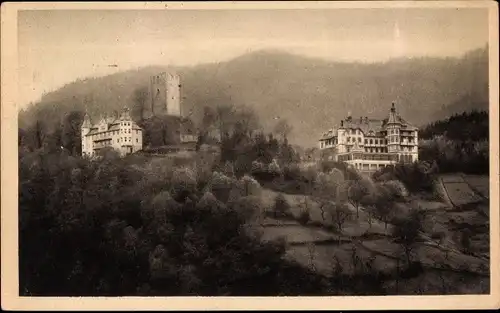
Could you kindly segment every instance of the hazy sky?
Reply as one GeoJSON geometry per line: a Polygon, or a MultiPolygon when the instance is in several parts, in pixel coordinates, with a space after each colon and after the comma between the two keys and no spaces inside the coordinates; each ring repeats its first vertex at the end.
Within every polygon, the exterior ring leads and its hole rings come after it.
{"type": "Polygon", "coordinates": [[[228,60],[244,53],[264,49],[281,49],[291,53],[334,60],[373,62],[401,56],[458,56],[469,50],[484,46],[488,40],[488,9],[414,9],[337,9],[315,10],[218,10],[130,11],[21,11],[18,16],[19,92],[21,106],[38,99],[42,95],[78,78],[99,76],[142,66],[159,64],[187,65],[228,60]],[[114,63],[119,67],[108,67],[114,63]]]}

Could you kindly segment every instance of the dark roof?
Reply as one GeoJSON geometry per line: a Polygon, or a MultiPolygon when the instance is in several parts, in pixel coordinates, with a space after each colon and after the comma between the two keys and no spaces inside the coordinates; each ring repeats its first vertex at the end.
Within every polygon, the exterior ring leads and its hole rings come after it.
{"type": "Polygon", "coordinates": [[[369,135],[370,132],[373,132],[373,135],[375,135],[381,131],[383,130],[383,121],[378,119],[367,119],[363,118],[362,120],[353,118],[349,121],[345,121],[344,124],[343,128],[348,129],[360,129],[363,133],[365,135],[369,135]]]}
{"type": "Polygon", "coordinates": [[[332,129],[331,129],[327,132],[323,133],[320,139],[321,140],[326,140],[331,139],[335,137],[336,137],[336,130],[332,129]]]}

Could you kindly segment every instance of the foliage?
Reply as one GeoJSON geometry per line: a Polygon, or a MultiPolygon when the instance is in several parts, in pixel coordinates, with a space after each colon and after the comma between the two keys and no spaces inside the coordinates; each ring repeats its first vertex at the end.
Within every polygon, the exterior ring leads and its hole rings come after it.
{"type": "Polygon", "coordinates": [[[342,230],[344,223],[350,219],[352,215],[352,213],[349,209],[346,203],[338,203],[338,204],[331,202],[330,202],[326,204],[325,208],[327,212],[328,212],[331,219],[332,224],[336,226],[338,231],[342,231],[342,230]]]}
{"type": "Polygon", "coordinates": [[[291,207],[289,203],[286,199],[283,194],[280,193],[275,197],[273,209],[273,213],[275,217],[288,217],[292,215],[291,211],[291,207]]]}
{"type": "MultiPolygon", "coordinates": [[[[319,276],[283,258],[284,248],[281,244],[263,244],[255,234],[249,235],[245,226],[248,219],[261,205],[257,197],[250,195],[227,202],[208,191],[200,189],[195,168],[172,169],[171,164],[163,160],[150,160],[146,165],[142,159],[125,158],[111,159],[105,157],[91,160],[73,156],[63,150],[19,151],[19,191],[20,295],[106,296],[217,295],[276,295],[321,294],[326,288],[319,276]]],[[[255,181],[244,178],[250,194],[254,192],[255,181]]],[[[225,183],[226,178],[213,178],[212,186],[225,183]]]]}
{"type": "Polygon", "coordinates": [[[420,138],[425,139],[432,139],[437,136],[444,136],[451,140],[464,141],[468,140],[475,141],[479,141],[488,140],[489,136],[489,114],[485,111],[474,111],[470,112],[464,112],[460,114],[455,114],[446,119],[430,123],[420,130],[419,133],[420,138]]]}
{"type": "Polygon", "coordinates": [[[306,209],[305,209],[301,211],[297,219],[301,225],[306,225],[311,219],[310,215],[310,211],[306,209]]]}
{"type": "Polygon", "coordinates": [[[393,232],[393,236],[397,242],[401,245],[405,253],[408,266],[412,265],[411,264],[411,253],[415,247],[419,237],[419,233],[422,231],[423,227],[424,212],[417,209],[413,209],[407,217],[400,220],[395,220],[395,226],[393,232]]]}
{"type": "Polygon", "coordinates": [[[472,111],[454,115],[446,119],[431,123],[421,130],[419,134],[422,139],[419,144],[419,155],[421,160],[436,162],[440,172],[462,172],[470,174],[485,174],[489,172],[489,114],[485,111],[472,111]]]}
{"type": "Polygon", "coordinates": [[[356,217],[359,218],[359,206],[361,203],[364,197],[370,192],[368,184],[364,181],[359,180],[357,181],[353,181],[348,188],[348,197],[351,202],[355,204],[356,210],[356,217]]]}
{"type": "Polygon", "coordinates": [[[388,166],[376,172],[372,176],[375,181],[400,181],[406,188],[409,192],[432,192],[434,189],[435,173],[430,166],[423,162],[416,162],[409,164],[405,164],[399,163],[395,165],[388,166]]]}
{"type": "Polygon", "coordinates": [[[469,174],[487,174],[489,171],[489,147],[488,140],[473,141],[469,140],[460,141],[456,140],[452,140],[444,136],[437,136],[432,139],[420,141],[419,155],[421,159],[435,162],[440,172],[444,173],[451,172],[461,172],[469,174]]]}

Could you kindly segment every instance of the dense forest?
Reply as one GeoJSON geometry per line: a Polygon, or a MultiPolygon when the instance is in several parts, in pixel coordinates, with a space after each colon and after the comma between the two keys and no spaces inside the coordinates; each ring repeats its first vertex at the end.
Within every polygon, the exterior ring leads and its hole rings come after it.
{"type": "Polygon", "coordinates": [[[155,161],[146,156],[136,155],[121,158],[112,150],[104,150],[99,159],[80,158],[78,148],[70,149],[78,136],[68,127],[79,115],[69,116],[53,133],[45,134],[40,122],[30,131],[20,133],[19,158],[20,295],[277,295],[318,294],[329,292],[329,284],[320,276],[292,262],[283,260],[284,246],[278,243],[261,244],[258,235],[247,224],[258,212],[258,183],[245,175],[255,160],[268,164],[272,158],[289,163],[293,153],[285,142],[259,132],[252,136],[243,119],[227,127],[228,131],[222,143],[220,156],[199,152],[196,158],[185,162],[173,159],[160,159],[155,161]],[[228,170],[227,164],[235,164],[234,169],[228,170]]]}
{"type": "Polygon", "coordinates": [[[419,143],[419,159],[436,162],[441,172],[461,172],[473,174],[489,174],[489,116],[488,112],[482,111],[472,111],[454,115],[446,119],[431,123],[419,131],[419,135],[421,139],[419,143]]]}

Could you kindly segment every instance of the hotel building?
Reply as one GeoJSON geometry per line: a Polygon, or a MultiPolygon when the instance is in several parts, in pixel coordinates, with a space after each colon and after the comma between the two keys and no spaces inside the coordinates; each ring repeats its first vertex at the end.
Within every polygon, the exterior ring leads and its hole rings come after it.
{"type": "Polygon", "coordinates": [[[412,125],[401,117],[397,112],[393,102],[387,118],[381,120],[373,119],[366,117],[354,118],[349,115],[346,119],[340,122],[340,126],[336,129],[331,129],[323,134],[319,141],[319,147],[323,156],[330,160],[334,160],[340,162],[344,162],[362,172],[374,172],[383,167],[400,162],[408,163],[418,161],[418,128],[412,125]]]}

